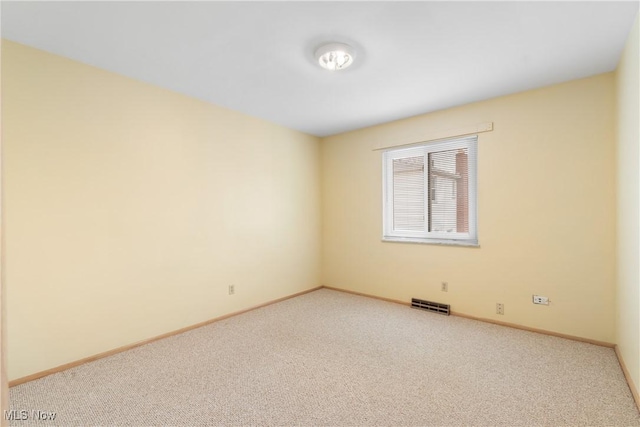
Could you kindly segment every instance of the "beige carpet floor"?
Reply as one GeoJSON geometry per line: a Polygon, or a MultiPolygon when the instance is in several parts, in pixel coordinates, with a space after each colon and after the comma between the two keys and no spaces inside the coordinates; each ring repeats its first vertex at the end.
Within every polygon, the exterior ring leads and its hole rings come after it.
{"type": "Polygon", "coordinates": [[[612,349],[461,318],[434,314],[383,301],[324,289],[291,299],[12,388],[10,394],[12,409],[51,411],[58,413],[54,422],[14,421],[10,425],[109,425],[126,426],[161,425],[190,426],[220,425],[441,426],[640,426],[640,416],[612,349]]]}

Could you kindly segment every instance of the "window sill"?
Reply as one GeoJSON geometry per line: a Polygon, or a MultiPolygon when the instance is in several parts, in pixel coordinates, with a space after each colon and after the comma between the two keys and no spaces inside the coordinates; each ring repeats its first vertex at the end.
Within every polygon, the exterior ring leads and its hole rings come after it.
{"type": "Polygon", "coordinates": [[[451,246],[474,247],[479,248],[480,246],[477,241],[449,240],[441,239],[426,239],[418,238],[404,237],[382,236],[382,242],[401,243],[426,244],[430,245],[451,246]]]}

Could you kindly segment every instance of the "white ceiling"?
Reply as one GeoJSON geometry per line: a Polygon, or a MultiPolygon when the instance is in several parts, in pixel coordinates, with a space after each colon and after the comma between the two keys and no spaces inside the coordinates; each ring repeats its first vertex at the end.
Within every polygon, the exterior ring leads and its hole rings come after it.
{"type": "Polygon", "coordinates": [[[2,37],[169,89],[317,136],[325,136],[441,109],[615,70],[638,8],[638,2],[213,2],[1,2],[2,37]],[[349,42],[357,51],[356,63],[347,70],[332,73],[317,66],[312,52],[324,41],[349,42]]]}

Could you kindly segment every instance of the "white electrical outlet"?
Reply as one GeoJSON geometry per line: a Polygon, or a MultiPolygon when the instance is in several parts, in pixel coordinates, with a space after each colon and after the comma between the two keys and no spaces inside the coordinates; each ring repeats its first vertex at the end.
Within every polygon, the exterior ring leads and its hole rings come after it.
{"type": "Polygon", "coordinates": [[[231,295],[235,294],[235,285],[229,285],[228,290],[228,294],[231,295]]]}
{"type": "Polygon", "coordinates": [[[441,291],[446,292],[448,292],[448,283],[446,282],[442,282],[441,285],[441,291]]]}
{"type": "Polygon", "coordinates": [[[504,304],[500,303],[497,303],[496,306],[496,313],[500,315],[504,315],[504,304]]]}
{"type": "Polygon", "coordinates": [[[536,295],[533,295],[533,303],[536,304],[548,305],[549,304],[549,300],[548,297],[536,295]]]}

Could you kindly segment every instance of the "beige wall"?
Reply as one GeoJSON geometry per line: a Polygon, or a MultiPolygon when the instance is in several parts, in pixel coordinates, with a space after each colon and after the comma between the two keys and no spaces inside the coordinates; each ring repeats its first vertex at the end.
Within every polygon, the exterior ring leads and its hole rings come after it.
{"type": "Polygon", "coordinates": [[[611,343],[614,339],[615,219],[614,74],[608,74],[476,103],[326,138],[322,141],[323,199],[323,285],[404,301],[417,297],[451,304],[452,311],[611,343]],[[381,242],[382,224],[381,203],[381,152],[371,149],[395,143],[417,142],[448,129],[462,128],[483,122],[494,122],[494,131],[479,134],[478,151],[478,231],[480,248],[381,242]],[[532,305],[532,294],[548,296],[552,302],[549,306],[532,305]],[[497,302],[505,304],[505,315],[495,315],[497,302]],[[448,281],[449,292],[440,292],[441,281],[448,281]]]}
{"type": "Polygon", "coordinates": [[[319,139],[291,130],[31,48],[5,41],[2,45],[3,129],[6,248],[5,256],[8,311],[8,363],[11,380],[320,285],[320,198],[319,139]],[[229,284],[236,285],[236,295],[228,296],[229,284]]]}
{"type": "Polygon", "coordinates": [[[617,117],[617,148],[618,231],[617,308],[616,342],[636,389],[640,388],[640,230],[640,116],[639,99],[640,87],[639,82],[640,66],[639,20],[637,16],[616,73],[617,117]]]}
{"type": "MultiPolygon", "coordinates": [[[[2,175],[1,158],[1,134],[0,136],[0,418],[0,426],[7,426],[7,421],[4,416],[4,410],[8,409],[8,381],[6,368],[7,364],[6,359],[6,339],[7,333],[6,311],[5,304],[6,304],[4,280],[4,234],[3,232],[4,228],[2,210],[2,200],[3,196],[2,187],[2,175]]],[[[0,80],[1,82],[2,71],[0,65],[0,80]]],[[[0,63],[1,65],[2,53],[0,49],[0,63]]],[[[0,95],[0,111],[2,97],[0,95]]],[[[0,130],[2,121],[0,116],[0,130]]],[[[0,94],[2,86],[0,83],[0,94]]]]}

